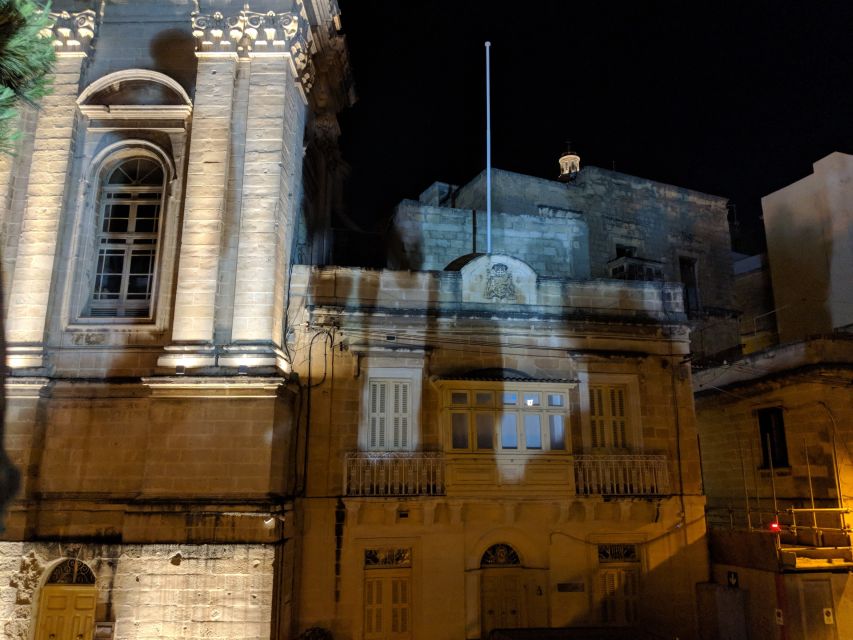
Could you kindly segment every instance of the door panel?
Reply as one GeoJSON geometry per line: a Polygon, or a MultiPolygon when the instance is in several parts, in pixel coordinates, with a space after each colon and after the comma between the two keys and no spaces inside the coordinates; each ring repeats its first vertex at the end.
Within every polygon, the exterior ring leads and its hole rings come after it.
{"type": "Polygon", "coordinates": [[[408,640],[412,636],[411,580],[409,571],[377,570],[365,574],[364,601],[364,640],[408,640]]]}
{"type": "Polygon", "coordinates": [[[96,598],[96,588],[92,586],[47,585],[41,591],[35,640],[89,640],[93,633],[96,598]]]}
{"type": "Polygon", "coordinates": [[[524,627],[526,623],[526,613],[522,575],[520,571],[501,569],[483,572],[481,587],[481,609],[482,637],[486,636],[493,628],[511,628],[524,627]]]}
{"type": "Polygon", "coordinates": [[[810,640],[837,640],[835,616],[830,580],[802,580],[801,584],[803,624],[806,638],[810,640]]]}

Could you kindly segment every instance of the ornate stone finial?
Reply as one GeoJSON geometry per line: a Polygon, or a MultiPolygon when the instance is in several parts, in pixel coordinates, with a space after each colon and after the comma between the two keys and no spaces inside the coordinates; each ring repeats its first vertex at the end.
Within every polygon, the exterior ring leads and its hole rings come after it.
{"type": "Polygon", "coordinates": [[[253,57],[264,56],[289,56],[295,73],[307,92],[313,83],[313,71],[310,60],[312,35],[302,0],[292,0],[292,11],[280,13],[269,11],[265,13],[251,11],[248,2],[236,16],[225,16],[219,11],[207,16],[193,11],[193,33],[197,40],[197,51],[199,55],[234,54],[253,57]]]}
{"type": "Polygon", "coordinates": [[[41,32],[44,36],[53,38],[56,55],[86,56],[90,49],[91,42],[95,35],[96,15],[95,10],[85,10],[74,13],[66,11],[49,14],[53,22],[52,27],[41,32]]]}

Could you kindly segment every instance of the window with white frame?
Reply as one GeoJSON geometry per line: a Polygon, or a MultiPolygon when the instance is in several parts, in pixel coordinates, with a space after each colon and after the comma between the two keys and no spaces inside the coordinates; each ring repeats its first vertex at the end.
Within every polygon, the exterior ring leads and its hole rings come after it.
{"type": "Polygon", "coordinates": [[[148,155],[122,159],[103,174],[98,193],[98,217],[91,288],[83,316],[95,318],[149,318],[152,313],[161,231],[161,218],[165,193],[166,174],[163,165],[148,155]]]}
{"type": "Polygon", "coordinates": [[[381,379],[370,379],[368,399],[368,449],[378,451],[404,451],[412,448],[412,383],[407,380],[381,379]]]}
{"type": "Polygon", "coordinates": [[[556,385],[502,384],[492,386],[484,385],[473,388],[449,388],[446,393],[446,412],[448,416],[447,449],[455,451],[468,451],[541,452],[546,451],[565,452],[567,448],[569,417],[568,387],[556,385]]]}

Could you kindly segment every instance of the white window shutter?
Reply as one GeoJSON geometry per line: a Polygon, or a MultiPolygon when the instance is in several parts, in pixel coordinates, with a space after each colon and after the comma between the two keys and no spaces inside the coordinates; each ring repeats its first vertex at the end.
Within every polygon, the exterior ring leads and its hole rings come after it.
{"type": "Polygon", "coordinates": [[[408,450],[411,440],[410,429],[411,425],[410,406],[410,383],[406,381],[394,381],[372,380],[369,384],[369,421],[368,448],[374,450],[408,450]]]}

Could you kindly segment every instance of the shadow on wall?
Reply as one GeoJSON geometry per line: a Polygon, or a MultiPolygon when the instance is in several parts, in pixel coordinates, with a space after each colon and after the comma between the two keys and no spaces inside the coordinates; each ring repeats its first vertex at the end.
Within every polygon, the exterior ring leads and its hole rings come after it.
{"type": "Polygon", "coordinates": [[[775,300],[778,311],[778,331],[782,342],[791,342],[813,335],[829,333],[833,330],[833,320],[829,304],[832,255],[834,238],[818,225],[785,207],[776,214],[768,243],[775,300]],[[778,247],[781,253],[774,252],[772,247],[778,247]]]}
{"type": "Polygon", "coordinates": [[[153,62],[153,69],[171,77],[183,86],[190,96],[194,96],[197,62],[195,54],[196,44],[192,34],[187,31],[179,29],[169,29],[161,32],[152,40],[149,51],[153,62]]]}

